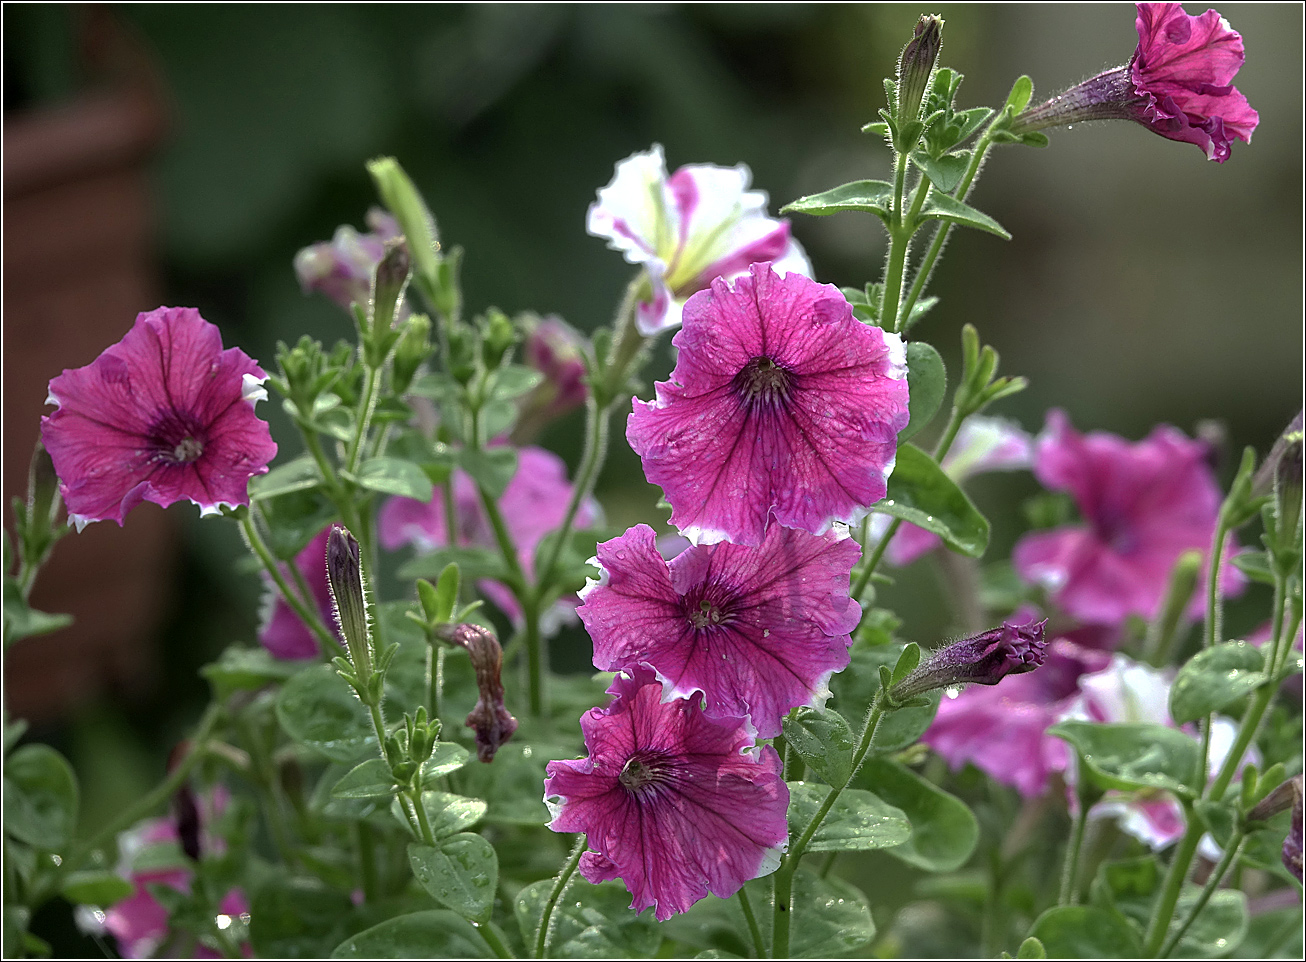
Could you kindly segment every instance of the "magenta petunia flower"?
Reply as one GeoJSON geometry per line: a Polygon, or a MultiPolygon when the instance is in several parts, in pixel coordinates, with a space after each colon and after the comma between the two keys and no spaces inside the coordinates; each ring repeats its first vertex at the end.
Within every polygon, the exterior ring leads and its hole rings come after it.
{"type": "Polygon", "coordinates": [[[729,544],[689,547],[668,564],[659,554],[653,529],[641,523],[621,536],[598,546],[597,559],[604,573],[581,593],[585,603],[577,610],[594,642],[594,665],[601,670],[622,670],[638,662],[651,666],[670,694],[695,697],[702,691],[709,718],[749,717],[761,738],[779,736],[784,715],[794,706],[824,703],[829,677],[849,664],[850,633],[858,623],[861,607],[848,597],[851,568],[861,554],[856,541],[832,532],[819,536],[773,525],[759,548],[729,544]]]}
{"type": "Polygon", "coordinates": [[[772,261],[776,270],[811,276],[811,267],[802,248],[790,235],[788,222],[766,216],[766,193],[746,190],[752,177],[746,166],[686,165],[668,177],[662,147],[655,144],[648,152],[634,154],[617,165],[613,182],[598,192],[598,200],[588,209],[587,228],[591,235],[608,238],[610,248],[622,252],[628,262],[646,266],[653,299],[638,306],[637,326],[648,337],[678,325],[686,298],[707,288],[716,277],[731,279],[744,273],[753,262],[772,261]]]}
{"type": "MultiPolygon", "coordinates": [[[[289,605],[269,577],[265,573],[264,615],[259,634],[260,643],[275,657],[281,659],[301,659],[315,657],[319,649],[317,639],[289,605]]],[[[336,624],[326,570],[326,552],[331,526],[327,525],[295,558],[294,563],[302,574],[325,625],[330,626],[336,624]]],[[[292,587],[296,584],[282,564],[283,573],[292,587]]]]}
{"type": "MultiPolygon", "coordinates": [[[[561,526],[574,487],[566,478],[566,464],[557,455],[538,447],[529,446],[518,449],[518,468],[497,504],[518,551],[518,560],[529,577],[533,573],[535,551],[543,537],[561,526]]],[[[379,511],[378,531],[381,544],[390,551],[409,543],[426,552],[449,545],[442,497],[438,491],[429,503],[401,497],[390,498],[379,511]]],[[[454,542],[460,546],[482,546],[497,550],[497,541],[485,515],[473,480],[459,468],[453,474],[456,531],[454,542]]],[[[510,590],[500,583],[485,580],[478,587],[514,621],[522,615],[510,590]]],[[[588,497],[579,507],[574,525],[579,529],[599,521],[599,504],[588,497]]],[[[574,609],[574,601],[562,600],[548,620],[555,631],[560,619],[574,609]]]]}
{"type": "Polygon", "coordinates": [[[1249,143],[1260,118],[1231,82],[1245,59],[1241,36],[1212,8],[1198,17],[1186,14],[1179,3],[1137,3],[1136,27],[1140,41],[1129,64],[1107,70],[1022,113],[1010,128],[1017,134],[1092,120],[1121,119],[1138,122],[1167,139],[1194,144],[1202,148],[1208,158],[1222,163],[1230,157],[1232,139],[1249,143]]]}
{"type": "Polygon", "coordinates": [[[627,426],[627,440],[642,459],[648,481],[661,486],[673,510],[670,522],[694,543],[729,541],[758,546],[771,520],[820,535],[836,521],[855,522],[884,495],[896,454],[897,434],[908,422],[905,350],[898,335],[855,321],[850,306],[836,288],[793,274],[781,278],[767,264],[755,264],[731,286],[721,279],[686,303],[683,328],[673,340],[680,353],[670,381],[656,384],[656,401],[636,401],[627,426]]]}
{"type": "Polygon", "coordinates": [[[1083,674],[1100,670],[1109,662],[1110,654],[1080,647],[1062,637],[1048,645],[1046,660],[1037,671],[1014,676],[993,687],[971,686],[942,698],[934,721],[921,739],[948,762],[954,771],[969,761],[1001,783],[1012,786],[1029,799],[1044,792],[1050,774],[1065,770],[1068,758],[1065,742],[1046,734],[1047,728],[1066,715],[1079,700],[1079,679],[1083,674]]]}
{"type": "MultiPolygon", "coordinates": [[[[1005,419],[972,414],[963,424],[940,466],[958,484],[974,475],[991,472],[1028,469],[1033,462],[1033,438],[1017,425],[1005,419]]],[[[942,544],[941,539],[936,535],[911,523],[903,522],[886,550],[884,557],[892,566],[904,567],[942,544]]],[[[871,517],[871,539],[879,541],[893,521],[888,515],[876,514],[871,517]]]]}
{"type": "Polygon", "coordinates": [[[254,414],[254,403],[267,397],[261,383],[267,376],[240,348],[223,349],[218,328],[204,320],[194,308],[163,308],[140,314],[126,336],[85,367],[67,370],[50,382],[48,402],[59,408],[41,421],[41,435],[60,480],[60,490],[70,518],[80,530],[89,522],[111,519],[122,525],[126,512],[145,499],[164,507],[184,499],[198,504],[202,515],[218,513],[222,506],[248,505],[249,478],[265,472],[277,449],[266,423],[254,414]]]}
{"type": "MultiPolygon", "coordinates": [[[[1207,446],[1168,426],[1158,426],[1146,440],[1133,444],[1103,431],[1080,435],[1062,411],[1051,411],[1037,445],[1035,474],[1046,488],[1068,491],[1079,507],[1085,524],[1027,534],[1017,543],[1012,557],[1016,570],[1027,581],[1045,586],[1056,603],[1077,619],[1090,624],[1119,624],[1131,614],[1154,619],[1164,598],[1173,566],[1182,553],[1193,548],[1208,552],[1222,498],[1207,460],[1207,446]]],[[[1221,589],[1227,594],[1239,591],[1245,580],[1233,565],[1222,566],[1221,589]]],[[[1193,603],[1200,607],[1202,593],[1199,589],[1193,603]]]]}
{"type": "Polygon", "coordinates": [[[348,311],[354,303],[366,306],[370,298],[373,273],[385,252],[385,242],[403,236],[398,224],[392,216],[379,208],[373,207],[366,213],[366,221],[372,232],[360,233],[350,225],[339,226],[330,242],[320,242],[299,250],[294,259],[294,268],[302,289],[306,294],[312,291],[321,292],[348,311]]]}
{"type": "Polygon", "coordinates": [[[557,832],[585,832],[590,850],[580,859],[580,873],[593,883],[620,877],[631,893],[636,913],[652,905],[659,922],[686,910],[709,893],[728,899],[748,880],[773,872],[786,845],[789,792],[783,780],[779,757],[771,746],[755,747],[753,731],[744,719],[713,720],[704,714],[696,699],[661,700],[663,690],[650,668],[637,666],[616,677],[610,690],[616,697],[606,709],[592,709],[580,717],[588,758],[548,762],[544,796],[553,817],[548,827],[557,832]]]}
{"type": "Polygon", "coordinates": [[[531,324],[522,349],[524,362],[544,375],[544,381],[524,400],[523,407],[527,410],[542,408],[545,416],[549,418],[557,417],[584,404],[588,394],[585,369],[581,349],[584,343],[582,335],[560,318],[550,315],[531,324]]]}

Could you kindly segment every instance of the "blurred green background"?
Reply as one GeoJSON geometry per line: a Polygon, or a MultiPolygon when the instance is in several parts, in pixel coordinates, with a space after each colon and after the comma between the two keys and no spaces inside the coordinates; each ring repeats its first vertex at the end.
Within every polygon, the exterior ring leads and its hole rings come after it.
{"type": "MultiPolygon", "coordinates": [[[[687,163],[748,164],[772,206],[853,179],[888,176],[889,154],[880,139],[858,132],[883,104],[882,83],[920,12],[939,12],[947,21],[941,62],[966,74],[958,105],[1000,105],[1016,75],[1033,76],[1036,102],[1130,56],[1136,43],[1133,5],[592,5],[122,6],[110,9],[147,47],[171,101],[173,126],[151,169],[167,303],[197,306],[234,343],[269,365],[277,343],[307,331],[329,343],[350,333],[346,316],[322,297],[303,297],[290,267],[295,251],[361,219],[375,197],[362,163],[378,153],[397,156],[425,194],[446,242],[464,245],[467,307],[557,313],[585,331],[607,321],[631,272],[620,256],[584,233],[585,212],[618,161],[659,141],[672,168],[687,163]]],[[[1302,7],[1241,3],[1224,11],[1244,38],[1248,60],[1235,82],[1262,117],[1251,146],[1238,143],[1224,166],[1127,122],[1052,131],[1048,150],[1001,148],[994,153],[971,201],[1015,234],[1010,243],[976,232],[956,232],[931,289],[943,302],[915,331],[956,367],[961,324],[970,322],[1001,352],[1003,372],[1028,376],[1031,387],[996,410],[1037,431],[1048,406],[1064,407],[1078,426],[1139,438],[1161,421],[1192,431],[1203,418],[1224,423],[1229,453],[1252,443],[1262,452],[1302,402],[1302,7]]],[[[242,551],[234,531],[176,507],[187,538],[151,688],[128,699],[109,693],[49,732],[84,774],[88,820],[143,790],[207,693],[194,671],[232,641],[253,639],[259,580],[232,565],[242,551]]],[[[74,99],[85,86],[74,42],[80,7],[7,5],[4,11],[5,117],[74,99]]],[[[822,281],[858,286],[878,276],[885,250],[877,220],[850,213],[793,223],[822,281]]],[[[634,456],[618,442],[596,492],[614,525],[663,520],[634,456]]],[[[930,645],[954,626],[929,565],[917,565],[886,599],[906,617],[905,636],[930,645]]],[[[1031,477],[980,478],[971,491],[996,524],[990,557],[1002,557],[1020,530],[1020,501],[1037,490],[1031,477]]],[[[576,464],[583,425],[579,414],[556,425],[543,441],[576,464]]],[[[583,634],[562,640],[556,661],[579,670],[589,659],[583,634]]],[[[1253,593],[1230,627],[1258,623],[1269,600],[1253,593]]],[[[645,380],[664,378],[672,363],[665,338],[645,380]]],[[[284,421],[274,426],[288,455],[294,447],[284,421]]]]}

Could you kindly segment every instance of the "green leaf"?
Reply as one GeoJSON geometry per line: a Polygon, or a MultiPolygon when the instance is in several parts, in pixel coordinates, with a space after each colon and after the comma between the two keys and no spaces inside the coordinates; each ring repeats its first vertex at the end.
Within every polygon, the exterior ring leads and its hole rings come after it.
{"type": "Polygon", "coordinates": [[[357,934],[338,944],[329,956],[335,959],[405,959],[484,958],[494,955],[488,945],[473,925],[456,913],[445,910],[428,910],[395,917],[357,934]]]}
{"type": "Polygon", "coordinates": [[[400,567],[398,575],[401,579],[438,578],[450,564],[457,564],[462,579],[470,582],[483,578],[502,578],[505,572],[501,556],[496,552],[486,548],[474,547],[448,547],[415,557],[400,567]]]}
{"type": "MultiPolygon", "coordinates": [[[[848,668],[832,677],[830,684],[835,697],[835,703],[845,717],[857,717],[864,714],[879,686],[878,673],[881,666],[892,668],[898,661],[905,646],[900,644],[870,644],[861,636],[849,649],[851,661],[848,668]]],[[[886,713],[881,720],[870,749],[872,756],[899,751],[915,743],[933,722],[943,692],[937,689],[922,696],[927,700],[926,706],[902,708],[886,713]]]]}
{"type": "Polygon", "coordinates": [[[4,905],[3,910],[3,940],[0,949],[0,955],[7,959],[21,958],[23,954],[23,946],[30,921],[30,910],[24,906],[14,905],[4,905]]]}
{"type": "Polygon", "coordinates": [[[372,758],[358,765],[337,782],[331,792],[333,798],[361,798],[388,797],[398,792],[400,787],[395,781],[389,763],[379,758],[372,758]]]}
{"type": "Polygon", "coordinates": [[[968,205],[945,194],[932,192],[927,198],[919,216],[922,220],[936,219],[985,231],[1009,240],[1011,236],[996,220],[968,205]]]}
{"type": "Polygon", "coordinates": [[[982,557],[987,547],[989,536],[989,523],[965,494],[929,455],[909,443],[898,446],[895,468],[889,479],[887,497],[873,506],[872,510],[905,520],[938,535],[949,548],[971,557],[982,557]]]}
{"type": "Polygon", "coordinates": [[[1267,553],[1263,551],[1244,551],[1230,558],[1233,565],[1254,581],[1270,585],[1274,584],[1274,576],[1267,553]]]}
{"type": "Polygon", "coordinates": [[[906,344],[907,373],[910,419],[907,425],[898,435],[899,442],[905,442],[930,423],[937,413],[946,394],[947,378],[945,366],[937,350],[927,342],[913,341],[906,344]]]}
{"type": "Polygon", "coordinates": [[[236,691],[251,691],[260,689],[268,685],[283,682],[299,671],[303,665],[294,661],[275,659],[264,647],[250,648],[234,645],[223,651],[218,660],[200,668],[200,674],[207,679],[213,687],[215,700],[223,701],[236,691]]]}
{"type": "Polygon", "coordinates": [[[414,876],[425,891],[441,904],[463,916],[477,922],[488,922],[495,895],[498,878],[498,862],[494,847],[481,835],[462,833],[442,840],[438,848],[413,842],[408,848],[409,860],[414,876]]]}
{"type": "Polygon", "coordinates": [[[74,619],[71,614],[62,613],[54,614],[31,608],[23,597],[16,581],[6,575],[3,590],[3,642],[5,647],[25,638],[47,634],[72,624],[74,619]]]}
{"type": "MultiPolygon", "coordinates": [[[[567,889],[566,897],[555,906],[551,919],[550,956],[561,958],[647,958],[655,955],[663,940],[650,910],[636,915],[631,910],[631,898],[623,884],[608,881],[597,886],[579,879],[567,889]]],[[[523,888],[514,902],[514,913],[525,945],[533,951],[543,909],[553,886],[553,879],[546,879],[523,888]]]]}
{"type": "Polygon", "coordinates": [[[529,392],[542,382],[544,375],[540,372],[529,367],[513,364],[499,368],[494,374],[490,396],[498,400],[511,401],[529,392]]]}
{"type": "Polygon", "coordinates": [[[851,774],[855,740],[849,724],[836,710],[802,707],[784,718],[782,725],[787,744],[801,755],[809,767],[830,785],[844,785],[851,774]]]}
{"type": "MultiPolygon", "coordinates": [[[[1155,898],[1161,887],[1161,872],[1153,857],[1142,857],[1103,864],[1093,885],[1093,897],[1101,909],[1114,910],[1111,914],[1134,923],[1137,932],[1144,931],[1149,924],[1155,898]]],[[[1180,941],[1172,954],[1177,958],[1210,957],[1229,954],[1242,940],[1247,930],[1246,898],[1237,890],[1218,890],[1211,898],[1180,941]]],[[[1201,887],[1187,884],[1180,894],[1169,930],[1170,934],[1176,931],[1201,896],[1201,887]]]]}
{"type": "Polygon", "coordinates": [[[938,191],[949,194],[959,185],[969,163],[969,152],[950,153],[933,160],[926,151],[916,150],[910,155],[911,159],[928,177],[938,191]]]}
{"type": "Polygon", "coordinates": [[[911,839],[885,850],[891,855],[909,864],[930,872],[951,872],[959,868],[970,858],[978,839],[978,822],[966,804],[900,764],[884,758],[868,758],[858,775],[858,783],[872,788],[883,801],[901,810],[910,822],[911,839]]]}
{"type": "Polygon", "coordinates": [[[1165,789],[1183,797],[1194,797],[1188,782],[1197,770],[1200,751],[1195,740],[1181,731],[1163,725],[1134,723],[1102,724],[1068,719],[1048,729],[1048,733],[1062,739],[1075,748],[1096,779],[1103,787],[1120,789],[1153,788],[1165,789]]]}
{"type": "Polygon", "coordinates": [[[288,680],[277,697],[276,714],[281,727],[295,740],[317,750],[333,760],[345,762],[353,761],[369,746],[376,752],[376,741],[369,714],[348,684],[331,665],[319,665],[301,671],[288,680]]]}
{"type": "Polygon", "coordinates": [[[1014,83],[1004,107],[1010,108],[1013,116],[1023,112],[1032,96],[1033,88],[1032,80],[1026,75],[1021,75],[1014,83]]]}
{"type": "Polygon", "coordinates": [[[919,646],[913,642],[909,642],[904,646],[890,675],[890,684],[895,685],[903,681],[920,663],[921,655],[919,646]]]}
{"type": "Polygon", "coordinates": [[[1018,959],[1044,959],[1048,958],[1046,948],[1039,939],[1031,936],[1023,941],[1018,950],[1016,957],[1018,959]]]}
{"type": "Polygon", "coordinates": [[[249,493],[252,500],[260,501],[290,493],[312,489],[321,485],[322,479],[317,464],[311,456],[304,455],[270,470],[267,474],[256,476],[250,480],[249,493]]]}
{"type": "Polygon", "coordinates": [[[893,185],[884,181],[874,180],[864,180],[848,183],[818,194],[801,197],[783,208],[780,213],[802,213],[821,216],[849,210],[866,211],[874,214],[887,222],[892,205],[893,185]]]}
{"type": "Polygon", "coordinates": [[[76,825],[79,803],[79,791],[75,774],[66,759],[54,749],[42,744],[29,744],[21,747],[5,760],[3,784],[4,824],[5,833],[38,849],[56,852],[71,841],[76,825]]]}
{"type": "Polygon", "coordinates": [[[481,450],[465,449],[458,454],[459,464],[487,494],[496,499],[501,496],[518,469],[517,451],[506,446],[481,450]]]}
{"type": "Polygon", "coordinates": [[[424,779],[428,780],[444,776],[465,766],[470,760],[471,756],[469,751],[461,745],[448,742],[440,742],[435,745],[432,755],[423,765],[422,770],[424,779]]]}
{"type": "MultiPolygon", "coordinates": [[[[910,836],[910,823],[902,811],[884,802],[871,792],[859,789],[846,789],[839,796],[807,846],[807,852],[836,851],[862,851],[886,848],[906,842],[910,836]]],[[[830,786],[801,782],[789,782],[790,802],[788,813],[791,835],[795,839],[804,831],[831,790],[830,786]]]]}
{"type": "Polygon", "coordinates": [[[423,502],[429,502],[434,494],[432,481],[421,467],[411,462],[394,458],[381,457],[368,459],[362,463],[356,475],[351,476],[342,470],[341,474],[364,488],[383,493],[411,498],[423,502]]]}
{"type": "Polygon", "coordinates": [[[1176,724],[1184,724],[1225,708],[1260,687],[1267,680],[1263,670],[1263,657],[1258,649],[1242,641],[1232,641],[1199,652],[1181,668],[1170,691],[1169,702],[1170,713],[1176,724]]]}
{"type": "MultiPolygon", "coordinates": [[[[790,957],[820,959],[845,956],[858,952],[875,936],[875,927],[865,896],[855,886],[835,877],[821,878],[813,872],[799,870],[794,876],[793,883],[790,947],[790,957]]],[[[770,879],[762,878],[746,883],[750,902],[761,923],[763,941],[769,957],[772,941],[772,927],[764,923],[774,912],[773,886],[770,879]]],[[[737,899],[732,898],[724,904],[739,934],[747,931],[737,899]]]]}
{"type": "MultiPolygon", "coordinates": [[[[488,806],[486,801],[480,798],[472,798],[444,792],[428,791],[422,793],[422,801],[433,832],[438,839],[454,835],[474,826],[485,817],[488,806]]],[[[409,824],[396,798],[392,806],[396,819],[405,826],[409,824]]]]}
{"type": "Polygon", "coordinates": [[[104,870],[89,870],[71,873],[64,881],[60,890],[63,897],[72,903],[106,907],[111,906],[131,895],[134,890],[132,883],[116,873],[104,870]]]}
{"type": "Polygon", "coordinates": [[[352,907],[347,893],[327,888],[317,879],[274,877],[257,890],[251,902],[249,930],[251,944],[257,956],[267,958],[320,958],[344,935],[344,924],[352,907]]]}
{"type": "Polygon", "coordinates": [[[448,623],[452,618],[457,605],[461,579],[461,574],[458,564],[450,562],[441,572],[434,587],[424,579],[417,582],[420,602],[428,623],[433,624],[448,623]]]}
{"type": "Polygon", "coordinates": [[[1130,926],[1119,917],[1097,906],[1059,906],[1045,911],[1034,923],[1029,936],[1038,940],[1044,945],[1047,958],[1140,958],[1142,948],[1139,937],[1130,926]]]}

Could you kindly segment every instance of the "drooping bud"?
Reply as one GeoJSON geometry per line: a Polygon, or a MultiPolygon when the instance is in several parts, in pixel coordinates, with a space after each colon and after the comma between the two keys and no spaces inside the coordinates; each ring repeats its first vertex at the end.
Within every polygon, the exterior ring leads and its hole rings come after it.
{"type": "Polygon", "coordinates": [[[1298,775],[1281,783],[1247,812],[1247,820],[1252,821],[1266,821],[1296,804],[1299,810],[1302,804],[1303,784],[1303,775],[1298,775]]]}
{"type": "Polygon", "coordinates": [[[464,723],[475,732],[479,761],[490,763],[499,747],[511,737],[518,727],[517,721],[506,709],[503,702],[504,690],[501,682],[502,648],[493,632],[474,624],[460,624],[436,629],[440,637],[467,650],[476,674],[479,698],[464,723]]]}
{"type": "Polygon", "coordinates": [[[514,433],[514,441],[521,444],[534,437],[545,424],[584,404],[587,397],[586,370],[581,351],[582,336],[557,316],[541,318],[531,315],[517,318],[526,333],[522,360],[545,377],[522,401],[520,418],[514,433]]]}
{"type": "Polygon", "coordinates": [[[995,685],[1008,675],[1032,671],[1043,664],[1046,652],[1045,628],[1047,619],[1028,624],[1012,624],[1004,622],[1001,626],[961,640],[934,652],[900,682],[887,692],[893,702],[902,703],[933,689],[965,684],[995,685]]]}
{"type": "Polygon", "coordinates": [[[327,575],[337,622],[359,680],[365,685],[372,674],[372,663],[369,631],[358,541],[343,526],[334,525],[329,534],[327,556],[327,575]]]}
{"type": "Polygon", "coordinates": [[[941,33],[944,22],[942,18],[935,15],[923,15],[915,26],[914,37],[905,47],[899,61],[897,75],[897,121],[900,127],[918,120],[922,102],[941,49],[941,33]]]}

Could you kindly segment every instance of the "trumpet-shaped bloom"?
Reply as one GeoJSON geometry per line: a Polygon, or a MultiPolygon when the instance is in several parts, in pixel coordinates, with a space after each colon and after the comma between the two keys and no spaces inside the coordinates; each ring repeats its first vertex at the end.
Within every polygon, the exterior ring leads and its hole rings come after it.
{"type": "Polygon", "coordinates": [[[59,488],[71,519],[81,529],[89,522],[110,519],[122,524],[127,511],[145,499],[164,507],[184,499],[196,503],[204,515],[218,513],[222,506],[248,505],[249,478],[265,472],[277,449],[266,423],[254,414],[254,402],[267,397],[261,384],[267,375],[240,348],[223,349],[218,328],[203,319],[194,308],[163,308],[139,314],[132,329],[88,366],[66,370],[50,382],[48,402],[59,408],[41,421],[41,435],[60,480],[59,488]]]}
{"type": "Polygon", "coordinates": [[[775,870],[786,843],[789,794],[775,749],[754,746],[754,733],[744,719],[713,720],[705,715],[696,699],[661,700],[663,690],[650,668],[637,666],[616,677],[610,690],[616,697],[606,709],[592,709],[580,717],[588,758],[548,762],[544,796],[553,817],[548,827],[557,832],[585,832],[590,850],[580,859],[580,873],[593,883],[621,877],[632,895],[632,908],[638,912],[652,905],[659,921],[686,910],[709,893],[728,899],[747,881],[775,870]]]}
{"type": "Polygon", "coordinates": [[[348,311],[354,302],[366,306],[371,294],[372,277],[385,252],[385,243],[403,235],[394,217],[374,206],[367,212],[366,221],[372,232],[362,234],[350,225],[339,226],[330,242],[320,242],[300,250],[294,258],[294,268],[303,292],[319,291],[348,311]]]}
{"type": "MultiPolygon", "coordinates": [[[[1154,619],[1167,591],[1171,570],[1182,552],[1193,549],[1209,552],[1221,496],[1206,458],[1207,446],[1168,426],[1158,426],[1146,440],[1136,443],[1102,432],[1080,435],[1062,411],[1052,411],[1037,444],[1035,474],[1046,488],[1068,491],[1079,507],[1085,524],[1027,534],[1016,546],[1012,558],[1017,572],[1027,581],[1043,585],[1066,612],[1089,624],[1119,624],[1131,614],[1154,619]]],[[[1223,566],[1220,586],[1227,595],[1244,584],[1236,567],[1223,566]]]]}
{"type": "Polygon", "coordinates": [[[686,298],[707,287],[716,277],[739,277],[753,262],[772,261],[777,270],[810,276],[811,269],[802,248],[790,235],[788,222],[766,216],[766,193],[747,190],[752,175],[746,166],[686,165],[668,177],[662,146],[655,144],[648,152],[634,154],[617,165],[613,182],[598,192],[598,200],[589,209],[587,227],[589,234],[608,239],[610,248],[622,252],[628,262],[646,266],[653,298],[638,305],[637,322],[640,332],[649,336],[678,325],[686,298]]]}
{"type": "Polygon", "coordinates": [[[603,570],[601,580],[586,587],[578,613],[594,641],[594,665],[602,670],[623,670],[637,662],[650,665],[671,694],[695,697],[702,691],[709,717],[721,719],[748,716],[761,738],[779,736],[783,717],[794,706],[822,703],[828,695],[829,676],[849,665],[850,634],[860,618],[860,606],[848,597],[850,571],[861,552],[855,541],[832,532],[821,537],[773,525],[760,548],[723,544],[688,547],[668,564],[659,554],[653,529],[641,524],[619,537],[598,546],[597,559],[603,570]]]}
{"type": "Polygon", "coordinates": [[[850,305],[837,289],[794,274],[780,277],[767,264],[755,264],[731,286],[720,277],[686,304],[683,329],[673,339],[680,353],[670,381],[657,383],[655,401],[636,401],[627,426],[628,441],[641,458],[648,480],[661,486],[673,509],[671,523],[695,544],[726,540],[749,545],[761,544],[770,521],[820,534],[837,521],[856,522],[885,492],[896,454],[897,434],[908,421],[905,349],[899,336],[854,320],[850,305]]]}
{"type": "MultiPolygon", "coordinates": [[[[315,657],[318,653],[318,641],[286,601],[269,577],[265,575],[264,612],[263,623],[259,633],[259,641],[274,657],[282,659],[299,659],[315,657]]],[[[335,622],[331,595],[326,572],[326,552],[330,529],[329,524],[295,557],[294,563],[302,575],[325,625],[332,626],[335,622]]],[[[297,584],[283,564],[283,573],[292,587],[297,584]]]]}

